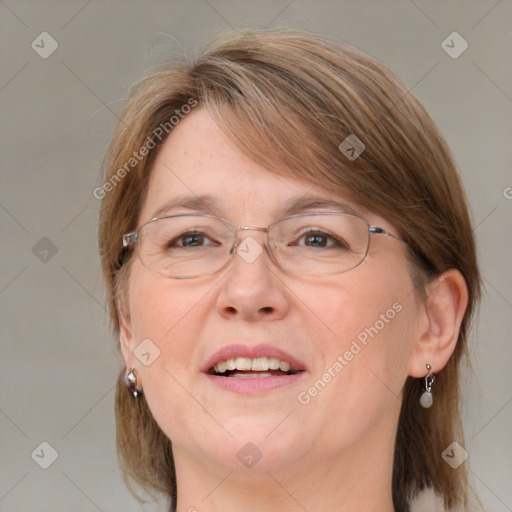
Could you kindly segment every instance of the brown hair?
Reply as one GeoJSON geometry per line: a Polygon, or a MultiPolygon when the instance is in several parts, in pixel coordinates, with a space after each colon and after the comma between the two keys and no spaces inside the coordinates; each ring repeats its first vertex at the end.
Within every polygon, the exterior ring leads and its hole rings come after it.
{"type": "MultiPolygon", "coordinates": [[[[181,62],[158,72],[138,83],[113,135],[105,163],[105,180],[123,176],[105,192],[101,207],[99,242],[112,324],[118,334],[130,253],[123,256],[121,236],[137,227],[154,158],[165,137],[155,142],[155,131],[187,104],[207,109],[229,138],[253,161],[278,174],[306,179],[314,186],[342,191],[356,202],[392,222],[408,243],[412,274],[421,298],[429,280],[449,269],[459,269],[466,281],[470,299],[463,319],[455,351],[436,381],[434,406],[426,411],[418,405],[421,389],[416,379],[406,378],[396,440],[393,473],[393,499],[396,511],[408,512],[410,500],[426,487],[432,487],[444,500],[446,509],[469,502],[465,464],[454,470],[441,457],[441,453],[454,440],[464,444],[458,404],[459,392],[459,366],[463,355],[467,356],[466,338],[472,313],[480,295],[480,278],[476,260],[475,245],[465,197],[451,153],[436,126],[416,97],[385,67],[358,50],[326,37],[293,30],[282,30],[241,32],[225,35],[192,62],[181,62]],[[362,154],[352,162],[337,147],[352,133],[366,145],[362,154]],[[139,151],[150,137],[156,145],[142,156],[139,151]],[[138,152],[137,160],[129,160],[138,152]]],[[[175,499],[176,485],[171,443],[155,422],[143,396],[137,400],[126,390],[122,371],[119,376],[116,398],[117,439],[118,452],[128,486],[131,479],[147,491],[159,491],[175,499]]]]}

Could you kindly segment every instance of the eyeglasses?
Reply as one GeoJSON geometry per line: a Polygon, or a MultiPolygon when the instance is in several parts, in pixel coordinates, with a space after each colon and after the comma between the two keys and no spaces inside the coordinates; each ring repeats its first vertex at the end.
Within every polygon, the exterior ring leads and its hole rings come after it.
{"type": "Polygon", "coordinates": [[[123,236],[123,247],[138,246],[138,255],[144,267],[151,272],[170,279],[189,279],[216,273],[228,264],[236,252],[249,263],[262,253],[262,247],[253,239],[248,243],[237,242],[237,233],[242,230],[254,230],[267,232],[266,250],[270,258],[280,269],[291,274],[312,276],[337,274],[351,270],[363,262],[368,252],[370,235],[379,234],[407,243],[394,235],[376,226],[372,226],[362,217],[336,212],[322,212],[291,215],[275,221],[266,228],[242,226],[235,226],[225,219],[211,215],[197,214],[180,214],[151,219],[136,230],[123,236]]]}

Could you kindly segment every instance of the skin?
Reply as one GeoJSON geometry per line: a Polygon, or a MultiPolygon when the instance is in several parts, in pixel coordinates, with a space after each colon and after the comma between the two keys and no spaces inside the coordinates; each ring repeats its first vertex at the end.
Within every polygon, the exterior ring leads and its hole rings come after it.
{"type": "MultiPolygon", "coordinates": [[[[132,265],[128,285],[128,304],[122,314],[121,345],[126,366],[137,368],[138,379],[156,421],[173,442],[178,486],[178,512],[240,510],[249,511],[393,511],[391,488],[393,447],[401,403],[401,393],[407,375],[419,378],[426,376],[426,362],[437,372],[445,366],[456,344],[460,324],[467,302],[466,286],[460,273],[452,269],[428,287],[428,307],[415,296],[406,260],[406,245],[388,237],[373,235],[365,262],[349,272],[327,277],[291,276],[273,265],[266,252],[250,264],[236,254],[228,267],[213,275],[187,280],[166,279],[146,271],[137,257],[132,265]],[[271,343],[308,365],[298,382],[257,396],[244,396],[215,387],[199,369],[217,349],[233,343],[271,343]],[[307,405],[296,398],[325,373],[365,327],[371,326],[396,302],[403,307],[307,405]],[[147,337],[160,349],[160,356],[146,367],[134,355],[135,348],[147,337]],[[250,441],[263,455],[252,468],[244,467],[236,453],[250,441]]],[[[183,193],[208,194],[220,199],[220,207],[212,212],[238,225],[265,227],[283,215],[279,207],[289,198],[312,193],[333,199],[333,194],[296,180],[280,177],[255,164],[237,150],[205,111],[198,108],[181,121],[162,147],[152,171],[148,194],[141,212],[139,225],[153,217],[156,210],[168,200],[183,193]]],[[[368,222],[396,234],[396,228],[381,217],[352,205],[368,222]]],[[[266,234],[257,231],[239,232],[239,239],[251,236],[264,247],[266,234]]],[[[188,213],[185,209],[169,213],[188,213]]]]}

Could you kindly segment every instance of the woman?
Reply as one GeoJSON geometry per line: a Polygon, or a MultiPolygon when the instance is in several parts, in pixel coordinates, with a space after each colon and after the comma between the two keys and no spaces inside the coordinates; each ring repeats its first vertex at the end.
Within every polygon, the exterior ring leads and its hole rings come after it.
{"type": "Polygon", "coordinates": [[[448,510],[469,505],[465,463],[454,469],[442,456],[454,441],[464,446],[458,409],[459,365],[465,352],[469,322],[481,288],[465,196],[447,145],[420,102],[391,72],[366,55],[334,40],[302,32],[281,30],[231,34],[218,41],[192,63],[178,64],[140,82],[113,136],[106,162],[99,240],[112,320],[125,366],[119,376],[116,399],[117,443],[126,481],[168,496],[172,511],[407,511],[418,492],[431,486],[448,510]]]}

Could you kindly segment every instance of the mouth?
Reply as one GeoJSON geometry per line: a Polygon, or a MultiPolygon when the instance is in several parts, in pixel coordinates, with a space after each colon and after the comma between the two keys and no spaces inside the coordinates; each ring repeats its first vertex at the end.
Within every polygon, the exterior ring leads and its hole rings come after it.
{"type": "Polygon", "coordinates": [[[205,362],[201,370],[209,379],[211,383],[227,391],[244,395],[260,395],[296,384],[306,376],[308,371],[303,363],[290,354],[274,346],[267,344],[252,345],[248,344],[236,344],[222,347],[205,362]]]}
{"type": "Polygon", "coordinates": [[[263,378],[294,375],[303,371],[303,369],[292,367],[292,363],[282,358],[270,356],[260,356],[252,358],[250,357],[238,356],[224,359],[209,368],[208,374],[221,377],[238,378],[246,379],[263,378]]]}

